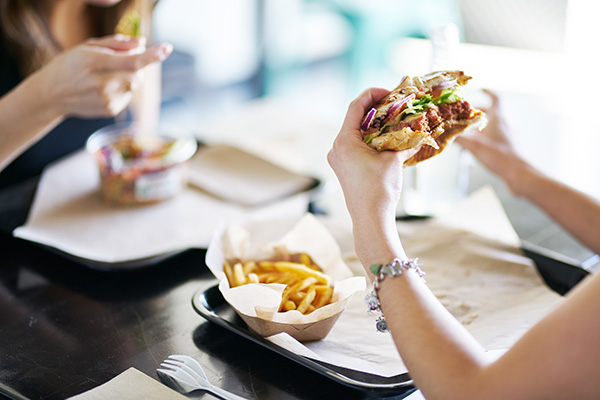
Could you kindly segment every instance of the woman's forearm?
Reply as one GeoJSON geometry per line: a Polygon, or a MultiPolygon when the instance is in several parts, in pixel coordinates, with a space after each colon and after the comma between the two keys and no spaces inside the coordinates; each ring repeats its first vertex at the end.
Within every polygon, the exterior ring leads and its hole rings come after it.
{"type": "Polygon", "coordinates": [[[59,123],[64,117],[60,112],[55,102],[48,101],[47,95],[38,74],[33,74],[19,85],[0,99],[0,171],[4,169],[8,164],[41,138],[59,123]]]}
{"type": "Polygon", "coordinates": [[[585,245],[595,252],[600,252],[600,202],[587,195],[545,175],[531,167],[523,169],[514,175],[512,182],[508,182],[512,190],[516,195],[524,197],[536,205],[555,221],[585,245]]]}
{"type": "Polygon", "coordinates": [[[381,210],[364,210],[364,212],[355,213],[353,217],[353,236],[355,240],[355,251],[360,261],[365,265],[386,263],[397,257],[405,259],[406,255],[400,240],[396,226],[394,210],[389,211],[381,210]]]}
{"type": "MultiPolygon", "coordinates": [[[[514,195],[527,198],[584,244],[596,252],[600,252],[600,203],[588,196],[544,175],[518,154],[504,140],[489,138],[484,135],[457,137],[457,142],[470,151],[490,170],[504,180],[514,195]]],[[[493,129],[490,134],[494,133],[499,134],[493,129]]]]}
{"type": "Polygon", "coordinates": [[[483,369],[488,363],[483,349],[473,337],[447,310],[421,280],[414,271],[410,270],[400,277],[386,279],[381,285],[379,296],[387,323],[400,354],[412,377],[428,399],[479,398],[478,388],[483,387],[481,379],[483,369]]]}
{"type": "MultiPolygon", "coordinates": [[[[449,399],[448,393],[473,393],[473,383],[478,382],[474,377],[478,375],[486,364],[483,349],[461,324],[449,313],[417,275],[412,271],[399,277],[384,279],[379,290],[379,296],[384,314],[396,345],[417,386],[428,396],[449,399]]],[[[368,268],[372,264],[382,264],[391,262],[396,257],[403,259],[407,258],[398,235],[394,216],[389,211],[365,210],[353,214],[356,253],[364,266],[368,268]]]]}

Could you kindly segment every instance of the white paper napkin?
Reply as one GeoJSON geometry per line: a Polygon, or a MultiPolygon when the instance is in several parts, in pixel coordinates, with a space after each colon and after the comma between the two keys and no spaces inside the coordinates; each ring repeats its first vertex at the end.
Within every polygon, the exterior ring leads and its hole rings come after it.
{"type": "Polygon", "coordinates": [[[120,264],[125,267],[127,262],[194,248],[206,248],[219,221],[243,221],[254,218],[270,218],[300,216],[305,213],[310,199],[308,193],[301,193],[261,207],[247,207],[222,200],[202,191],[187,186],[177,197],[158,204],[133,207],[116,207],[105,204],[99,195],[99,178],[95,160],[86,152],[79,152],[50,165],[44,172],[38,186],[35,198],[25,225],[18,228],[12,233],[18,237],[53,247],[80,258],[106,263],[120,264]]]}
{"type": "Polygon", "coordinates": [[[199,148],[197,153],[189,162],[190,166],[188,179],[190,183],[203,189],[210,193],[228,201],[250,206],[255,206],[268,203],[305,190],[315,184],[315,180],[309,177],[295,173],[272,163],[264,159],[235,147],[223,144],[215,144],[199,148]]]}
{"type": "Polygon", "coordinates": [[[106,400],[110,399],[129,400],[184,400],[188,398],[171,389],[163,384],[132,367],[118,375],[104,384],[78,395],[68,398],[70,400],[106,400]]]}

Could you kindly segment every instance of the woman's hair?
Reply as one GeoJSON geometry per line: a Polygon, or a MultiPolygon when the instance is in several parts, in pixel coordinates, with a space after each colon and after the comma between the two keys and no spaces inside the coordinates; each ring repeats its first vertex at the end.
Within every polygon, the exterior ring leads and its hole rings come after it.
{"type": "MultiPolygon", "coordinates": [[[[16,59],[20,72],[23,77],[27,76],[42,66],[62,49],[50,31],[47,17],[48,13],[46,8],[47,1],[41,0],[0,0],[0,38],[2,46],[16,59]]],[[[87,6],[94,9],[95,20],[92,28],[96,36],[102,36],[112,34],[119,20],[133,5],[135,0],[123,0],[112,7],[101,7],[87,6]]]]}

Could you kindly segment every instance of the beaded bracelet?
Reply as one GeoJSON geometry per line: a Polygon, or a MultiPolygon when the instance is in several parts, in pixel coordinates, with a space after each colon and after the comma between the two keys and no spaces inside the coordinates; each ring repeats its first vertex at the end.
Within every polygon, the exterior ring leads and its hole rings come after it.
{"type": "MultiPolygon", "coordinates": [[[[395,258],[391,263],[383,265],[381,264],[374,264],[369,267],[375,278],[373,284],[373,290],[365,296],[365,302],[367,305],[369,313],[376,312],[381,312],[380,302],[377,293],[380,287],[380,283],[388,276],[395,277],[403,275],[405,271],[412,269],[416,272],[421,279],[425,282],[424,276],[425,274],[421,269],[417,259],[410,259],[402,260],[395,258]]],[[[383,333],[389,331],[385,318],[382,313],[376,320],[376,327],[378,331],[383,333]]]]}

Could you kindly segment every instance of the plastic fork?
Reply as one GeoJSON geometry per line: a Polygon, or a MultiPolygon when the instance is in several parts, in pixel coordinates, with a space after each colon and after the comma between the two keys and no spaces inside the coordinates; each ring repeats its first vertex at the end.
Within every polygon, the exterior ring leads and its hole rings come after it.
{"type": "Polygon", "coordinates": [[[188,356],[180,355],[170,355],[161,365],[162,368],[157,369],[157,374],[168,384],[175,389],[183,393],[188,393],[195,390],[203,390],[211,393],[225,400],[246,400],[245,398],[234,394],[211,384],[208,380],[203,368],[196,360],[188,356]]]}

